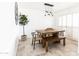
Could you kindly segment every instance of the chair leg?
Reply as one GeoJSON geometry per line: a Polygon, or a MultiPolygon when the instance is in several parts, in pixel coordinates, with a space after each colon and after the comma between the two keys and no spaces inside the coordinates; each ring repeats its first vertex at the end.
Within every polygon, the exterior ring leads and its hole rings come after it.
{"type": "Polygon", "coordinates": [[[40,43],[43,44],[43,40],[40,40],[40,43]]]}
{"type": "Polygon", "coordinates": [[[32,40],[32,46],[33,44],[33,38],[32,40]]]}
{"type": "Polygon", "coordinates": [[[41,43],[39,39],[39,45],[41,43]]]}
{"type": "Polygon", "coordinates": [[[35,49],[35,42],[34,40],[33,49],[35,49]]]}
{"type": "Polygon", "coordinates": [[[65,37],[63,40],[63,46],[65,46],[65,37]]]}

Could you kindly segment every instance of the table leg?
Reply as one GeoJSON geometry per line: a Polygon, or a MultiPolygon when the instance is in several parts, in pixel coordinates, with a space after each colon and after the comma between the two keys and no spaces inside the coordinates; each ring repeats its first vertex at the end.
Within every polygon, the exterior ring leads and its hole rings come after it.
{"type": "Polygon", "coordinates": [[[46,41],[46,47],[45,45],[46,51],[47,53],[48,51],[48,41],[46,41]]]}
{"type": "Polygon", "coordinates": [[[42,45],[43,49],[45,46],[45,42],[46,41],[42,40],[42,45]]]}

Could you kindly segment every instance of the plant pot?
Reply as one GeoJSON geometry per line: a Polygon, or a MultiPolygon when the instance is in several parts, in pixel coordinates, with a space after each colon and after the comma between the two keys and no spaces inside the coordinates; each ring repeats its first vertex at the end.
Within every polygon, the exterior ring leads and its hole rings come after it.
{"type": "Polygon", "coordinates": [[[27,39],[27,35],[22,35],[21,38],[22,41],[25,41],[27,39]]]}

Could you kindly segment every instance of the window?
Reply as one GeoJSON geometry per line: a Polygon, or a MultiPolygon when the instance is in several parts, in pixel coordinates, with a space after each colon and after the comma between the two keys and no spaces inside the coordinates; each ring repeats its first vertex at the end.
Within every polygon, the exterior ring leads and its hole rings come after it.
{"type": "Polygon", "coordinates": [[[71,14],[63,16],[60,16],[59,19],[59,23],[58,21],[59,25],[57,26],[61,26],[74,27],[79,27],[79,13],[74,13],[76,14],[71,14]]]}
{"type": "Polygon", "coordinates": [[[63,16],[62,19],[62,25],[65,26],[66,26],[66,16],[63,16]]]}
{"type": "Polygon", "coordinates": [[[66,16],[61,16],[59,19],[59,26],[66,26],[66,16]]]}
{"type": "Polygon", "coordinates": [[[77,14],[73,14],[73,27],[79,27],[79,13],[75,13],[77,14]]]}
{"type": "Polygon", "coordinates": [[[62,17],[59,17],[59,26],[62,26],[62,17]]]}
{"type": "Polygon", "coordinates": [[[67,26],[70,27],[68,26],[73,26],[73,22],[71,21],[73,21],[72,17],[73,19],[72,15],[67,15],[67,26]]]}

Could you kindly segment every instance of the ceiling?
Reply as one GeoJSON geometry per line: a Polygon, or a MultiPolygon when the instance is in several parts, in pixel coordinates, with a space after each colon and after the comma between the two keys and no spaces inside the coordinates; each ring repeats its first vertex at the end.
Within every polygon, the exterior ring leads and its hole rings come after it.
{"type": "MultiPolygon", "coordinates": [[[[44,10],[45,9],[44,2],[19,2],[18,4],[19,8],[24,9],[31,9],[40,10],[44,10]]],[[[49,4],[53,4],[55,6],[51,8],[55,11],[55,12],[60,11],[67,8],[74,7],[79,5],[79,3],[75,2],[76,3],[71,2],[73,3],[67,2],[69,3],[65,2],[67,3],[63,2],[48,2],[49,4]]]]}

